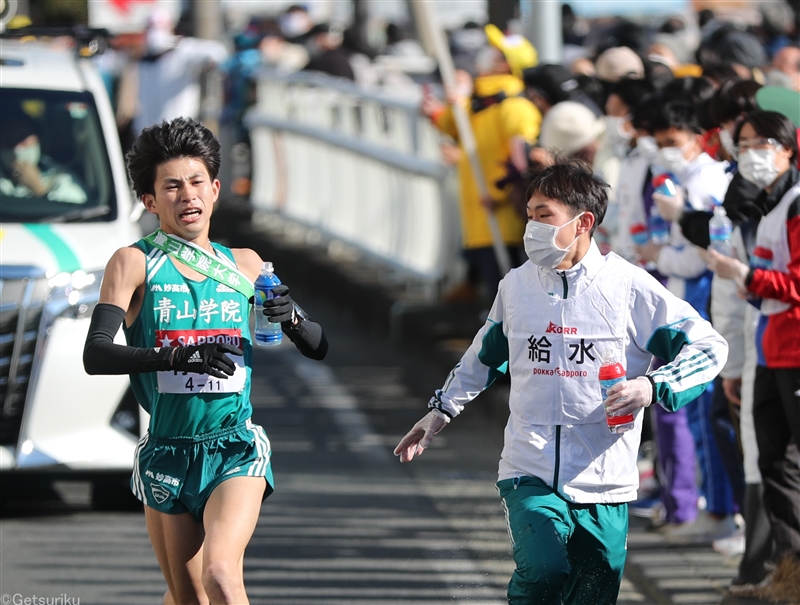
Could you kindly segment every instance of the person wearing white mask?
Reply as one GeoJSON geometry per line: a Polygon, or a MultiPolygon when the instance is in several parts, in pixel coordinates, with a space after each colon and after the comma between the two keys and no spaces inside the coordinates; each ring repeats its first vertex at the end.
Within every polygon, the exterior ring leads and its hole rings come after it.
{"type": "MultiPolygon", "coordinates": [[[[653,200],[662,216],[669,221],[677,220],[684,209],[710,210],[724,199],[730,179],[726,172],[727,164],[713,160],[702,148],[699,124],[693,106],[678,100],[666,100],[653,110],[651,127],[658,149],[654,158],[652,171],[654,176],[668,172],[677,183],[675,196],[665,195],[657,192],[653,193],[653,200]]],[[[678,224],[673,222],[670,234],[670,241],[666,246],[652,243],[638,247],[637,252],[643,260],[655,263],[659,272],[669,278],[667,286],[673,293],[694,305],[700,312],[704,311],[708,297],[708,283],[704,287],[696,282],[702,279],[706,270],[705,264],[699,252],[688,244],[678,224]]]]}
{"type": "MultiPolygon", "coordinates": [[[[620,187],[642,191],[644,173],[639,168],[643,163],[644,154],[637,142],[640,136],[632,122],[632,109],[644,98],[656,90],[647,80],[624,78],[612,85],[605,107],[605,127],[602,140],[593,164],[594,171],[610,185],[609,198],[609,207],[604,223],[604,229],[608,235],[610,249],[622,254],[620,250],[630,238],[620,238],[619,224],[623,210],[620,205],[620,187]]],[[[625,258],[632,259],[632,254],[625,258]]]]}
{"type": "Polygon", "coordinates": [[[788,118],[776,112],[756,110],[747,115],[733,133],[737,146],[740,174],[764,189],[755,202],[766,214],[757,224],[755,248],[750,264],[709,251],[707,264],[719,277],[731,280],[737,285],[741,294],[760,307],[761,315],[757,333],[758,365],[755,376],[753,414],[758,451],[758,464],[764,487],[764,501],[775,541],[777,560],[788,557],[800,562],[800,474],[798,448],[800,441],[800,171],[797,167],[798,149],[796,128],[788,118]]]}
{"type": "Polygon", "coordinates": [[[3,197],[7,196],[15,198],[42,198],[50,201],[82,205],[88,198],[85,188],[79,183],[78,177],[53,159],[42,153],[41,143],[36,122],[24,110],[12,108],[5,111],[0,119],[0,191],[3,197]]]}
{"type": "MultiPolygon", "coordinates": [[[[763,487],[758,467],[758,453],[752,414],[753,390],[757,355],[754,335],[758,311],[736,295],[736,286],[730,281],[715,276],[712,282],[710,311],[713,325],[729,343],[731,353],[720,377],[719,393],[715,389],[713,419],[714,434],[734,492],[735,500],[744,517],[745,527],[736,534],[711,545],[716,549],[742,553],[738,573],[731,586],[759,583],[765,576],[772,548],[772,537],[762,502],[763,487]],[[738,443],[730,438],[730,429],[734,429],[739,437],[738,443]]],[[[722,204],[736,229],[732,240],[742,258],[746,258],[755,246],[755,227],[765,211],[753,202],[759,195],[761,188],[743,178],[737,167],[733,135],[737,122],[757,107],[755,94],[762,86],[755,81],[733,78],[723,82],[715,92],[709,107],[709,116],[719,127],[718,159],[729,160],[732,178],[722,204]]],[[[703,249],[709,248],[709,223],[712,213],[705,211],[683,211],[679,220],[683,235],[693,244],[703,249]]]]}
{"type": "Polygon", "coordinates": [[[616,603],[626,556],[628,503],[636,498],[638,476],[636,464],[644,408],[657,401],[668,410],[678,409],[696,396],[724,365],[728,344],[689,305],[672,294],[646,273],[613,253],[603,256],[591,236],[606,215],[607,187],[581,160],[560,158],[534,178],[527,207],[528,221],[523,241],[529,260],[504,278],[485,325],[428,405],[430,412],[411,429],[394,450],[407,463],[431,446],[432,438],[500,375],[509,372],[511,380],[508,420],[497,485],[506,513],[516,567],[508,587],[509,604],[551,603],[608,605],[616,603]],[[629,379],[610,388],[604,402],[597,375],[605,352],[615,353],[629,379]],[[634,414],[633,427],[623,433],[610,432],[605,414],[634,414]],[[654,354],[670,361],[668,367],[650,370],[654,354]]]}
{"type": "MultiPolygon", "coordinates": [[[[677,221],[684,209],[709,211],[724,199],[730,180],[726,163],[716,161],[703,151],[701,132],[694,106],[678,99],[669,99],[654,108],[651,127],[659,149],[654,160],[653,175],[668,173],[676,184],[674,196],[655,192],[651,196],[661,216],[672,222],[667,244],[650,243],[637,247],[638,254],[644,261],[653,263],[658,272],[667,278],[667,288],[694,307],[702,317],[707,318],[712,278],[699,249],[689,244],[677,221]]],[[[732,491],[712,428],[713,388],[698,394],[696,401],[686,408],[686,415],[701,473],[700,491],[707,503],[705,511],[695,511],[686,519],[677,519],[662,532],[669,542],[708,542],[729,536],[736,532],[732,491]]],[[[669,443],[667,420],[657,415],[657,444],[669,443]]]]}
{"type": "Polygon", "coordinates": [[[174,32],[173,16],[166,8],[158,7],[149,15],[145,34],[147,46],[145,56],[138,61],[134,77],[138,96],[133,123],[133,134],[136,138],[145,127],[178,117],[199,118],[201,103],[200,79],[202,70],[208,66],[222,63],[229,53],[220,41],[177,36],[174,32]]]}

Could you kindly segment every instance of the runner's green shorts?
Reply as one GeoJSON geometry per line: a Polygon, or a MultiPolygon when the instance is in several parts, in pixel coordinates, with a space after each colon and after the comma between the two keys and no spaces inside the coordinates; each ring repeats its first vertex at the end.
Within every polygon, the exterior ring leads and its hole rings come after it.
{"type": "Polygon", "coordinates": [[[131,486],[134,495],[147,506],[167,514],[178,514],[190,512],[197,522],[201,522],[205,506],[213,490],[225,480],[241,476],[264,477],[266,481],[265,498],[274,491],[274,481],[270,462],[271,452],[270,442],[263,428],[248,420],[233,427],[219,431],[190,437],[162,438],[147,434],[140,440],[136,451],[131,486]]]}

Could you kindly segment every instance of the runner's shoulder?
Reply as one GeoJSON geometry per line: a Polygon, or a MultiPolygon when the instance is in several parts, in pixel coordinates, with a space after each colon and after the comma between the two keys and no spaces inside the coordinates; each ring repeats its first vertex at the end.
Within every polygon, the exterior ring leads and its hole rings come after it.
{"type": "Polygon", "coordinates": [[[242,273],[253,281],[258,277],[263,262],[260,256],[254,250],[247,248],[232,248],[231,251],[234,257],[237,267],[242,273]]]}
{"type": "Polygon", "coordinates": [[[114,270],[121,271],[127,274],[135,275],[138,273],[144,274],[145,266],[145,255],[144,251],[134,245],[120,248],[113,254],[106,266],[106,273],[114,270]]]}

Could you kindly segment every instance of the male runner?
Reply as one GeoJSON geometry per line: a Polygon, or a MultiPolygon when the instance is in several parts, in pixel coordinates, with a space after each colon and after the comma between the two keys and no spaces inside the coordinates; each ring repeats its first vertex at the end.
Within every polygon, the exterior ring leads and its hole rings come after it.
{"type": "MultiPolygon", "coordinates": [[[[243,554],[255,528],[262,502],[273,490],[270,443],[263,429],[252,423],[249,397],[252,367],[252,344],[249,332],[250,299],[263,260],[251,249],[229,249],[209,240],[210,219],[221,188],[217,176],[220,164],[219,144],[210,131],[193,120],[180,118],[144,129],[126,158],[134,189],[148,211],[158,216],[159,230],[132,245],[118,250],[108,262],[84,351],[84,364],[89,374],[129,374],[136,399],[151,416],[148,431],[138,444],[131,486],[134,493],[144,504],[148,532],[167,584],[164,604],[248,603],[243,580],[243,554]],[[126,335],[127,346],[112,343],[121,324],[126,335]]],[[[282,296],[265,303],[265,312],[309,358],[323,359],[328,347],[320,326],[297,312],[285,286],[274,291],[282,296]]]]}
{"type": "Polygon", "coordinates": [[[529,219],[523,242],[530,261],[505,276],[484,327],[428,405],[431,411],[410,430],[394,451],[406,463],[430,446],[431,439],[502,373],[511,372],[510,410],[497,486],[506,511],[516,567],[508,587],[508,602],[513,605],[530,604],[608,605],[616,602],[625,561],[628,523],[627,503],[636,499],[638,480],[636,462],[642,427],[642,409],[655,401],[674,411],[697,397],[722,368],[727,357],[727,344],[690,305],[674,296],[646,272],[612,253],[603,257],[591,236],[607,211],[606,185],[578,160],[560,160],[533,180],[527,210],[529,219]],[[629,380],[610,387],[606,401],[602,400],[598,374],[604,352],[612,350],[626,367],[629,380]],[[610,433],[605,414],[635,414],[634,429],[618,434],[610,433]],[[649,369],[655,355],[669,362],[655,371],[649,369]]]}

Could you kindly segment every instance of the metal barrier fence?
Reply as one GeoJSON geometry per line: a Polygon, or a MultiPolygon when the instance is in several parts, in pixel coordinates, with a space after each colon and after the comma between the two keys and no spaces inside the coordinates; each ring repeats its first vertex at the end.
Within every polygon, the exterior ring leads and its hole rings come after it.
{"type": "Polygon", "coordinates": [[[346,244],[387,267],[396,278],[422,282],[431,298],[459,272],[460,223],[454,170],[441,164],[440,135],[428,121],[419,115],[417,105],[366,92],[348,82],[314,73],[282,75],[264,71],[257,78],[257,101],[244,120],[250,134],[253,166],[251,200],[256,213],[267,213],[315,230],[324,240],[346,244]]]}

